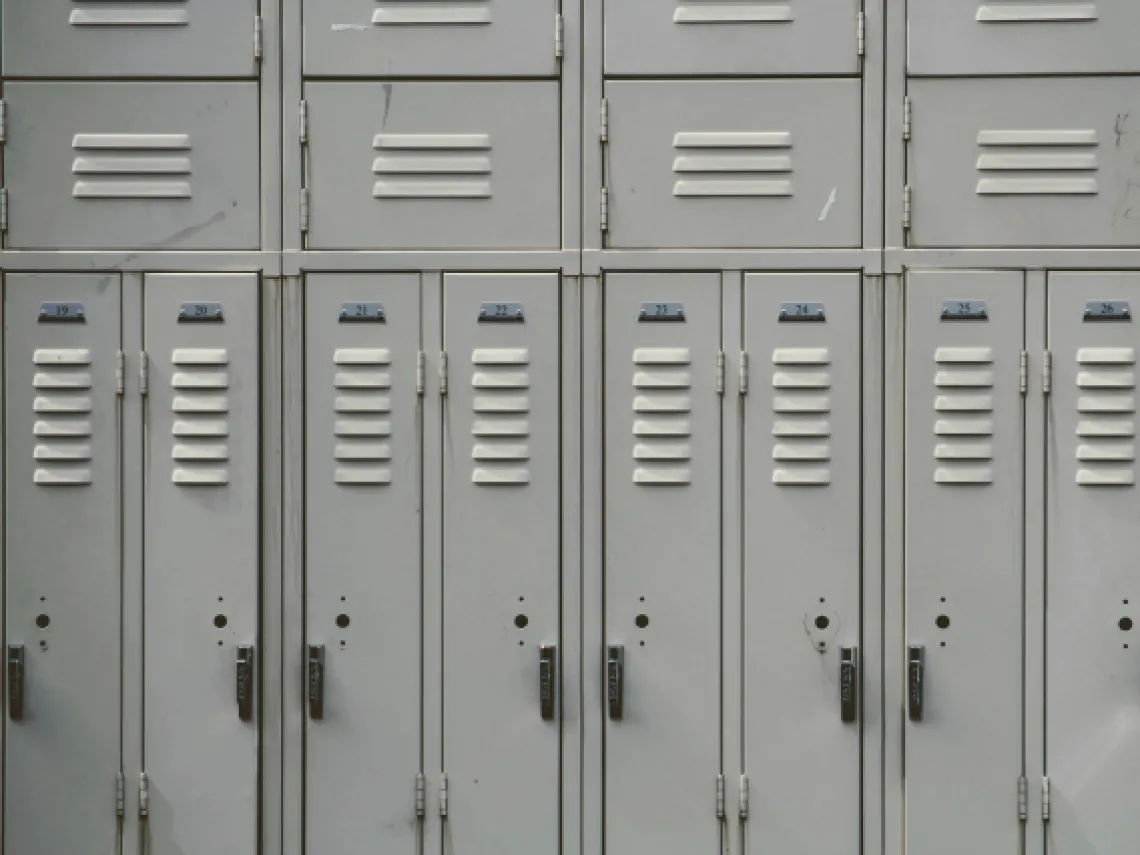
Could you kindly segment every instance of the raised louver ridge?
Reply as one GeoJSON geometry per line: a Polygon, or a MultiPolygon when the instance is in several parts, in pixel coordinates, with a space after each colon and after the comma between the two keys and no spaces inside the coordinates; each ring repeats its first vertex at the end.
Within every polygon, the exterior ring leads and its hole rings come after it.
{"type": "Polygon", "coordinates": [[[1023,0],[989,0],[979,6],[976,16],[976,20],[983,23],[1057,23],[1094,21],[1098,19],[1096,2],[1032,2],[1028,3],[1023,0]]]}
{"type": "Polygon", "coordinates": [[[685,0],[677,5],[673,19],[676,24],[736,24],[759,23],[788,23],[793,21],[793,13],[792,4],[788,2],[767,2],[763,0],[685,0]]]}
{"type": "Polygon", "coordinates": [[[473,398],[472,453],[473,467],[472,482],[481,486],[524,485],[529,483],[529,386],[529,351],[525,348],[475,348],[471,354],[473,398]]]}
{"type": "Polygon", "coordinates": [[[190,134],[87,134],[76,134],[73,139],[74,158],[71,170],[76,177],[72,196],[83,199],[184,199],[192,196],[191,180],[190,134]]]}
{"type": "Polygon", "coordinates": [[[793,195],[791,150],[792,141],[790,132],[681,132],[674,136],[675,157],[673,164],[675,179],[673,194],[679,197],[785,197],[793,195]]]}
{"type": "Polygon", "coordinates": [[[229,373],[228,354],[226,348],[179,348],[172,352],[171,386],[173,393],[172,457],[173,463],[172,482],[181,486],[219,486],[228,484],[229,464],[229,373]]]}
{"type": "Polygon", "coordinates": [[[141,27],[184,26],[189,25],[188,10],[188,0],[112,0],[108,3],[97,0],[83,0],[74,3],[68,21],[72,26],[95,27],[141,27]]]}
{"type": "Polygon", "coordinates": [[[935,412],[934,479],[936,483],[948,485],[985,485],[993,482],[994,432],[994,385],[993,350],[988,347],[944,347],[936,349],[934,359],[936,364],[934,408],[935,412]]]}
{"type": "Polygon", "coordinates": [[[773,424],[773,466],[772,483],[780,486],[825,486],[830,484],[831,437],[830,404],[831,379],[829,349],[820,347],[778,348],[772,352],[773,424]]]}
{"type": "Polygon", "coordinates": [[[691,444],[691,387],[690,350],[686,348],[637,348],[633,355],[633,457],[634,461],[633,482],[640,485],[685,485],[691,482],[692,449],[691,444]]]}
{"type": "Polygon", "coordinates": [[[34,391],[34,483],[43,486],[82,486],[92,483],[92,424],[93,408],[91,350],[79,348],[45,349],[34,350],[33,360],[35,369],[33,381],[34,391]]]}
{"type": "Polygon", "coordinates": [[[478,199],[492,197],[491,137],[487,134],[379,134],[374,137],[373,148],[380,153],[373,160],[372,172],[378,177],[373,186],[373,198],[392,199],[478,199]]]}
{"type": "Polygon", "coordinates": [[[487,25],[492,22],[491,3],[487,0],[380,0],[372,14],[372,23],[378,26],[487,25]]]}
{"type": "Polygon", "coordinates": [[[976,162],[976,168],[980,175],[976,188],[978,195],[1094,195],[1098,193],[1097,173],[1098,169],[1097,134],[1095,130],[1062,130],[987,130],[979,133],[977,142],[981,150],[976,162]]]}
{"type": "Polygon", "coordinates": [[[1078,392],[1077,408],[1078,412],[1076,447],[1077,470],[1075,480],[1080,486],[1133,486],[1135,482],[1135,350],[1127,347],[1083,348],[1078,350],[1076,383],[1078,392]]]}
{"type": "Polygon", "coordinates": [[[334,482],[343,485],[388,485],[392,481],[391,416],[391,352],[384,348],[342,348],[334,350],[334,482]]]}

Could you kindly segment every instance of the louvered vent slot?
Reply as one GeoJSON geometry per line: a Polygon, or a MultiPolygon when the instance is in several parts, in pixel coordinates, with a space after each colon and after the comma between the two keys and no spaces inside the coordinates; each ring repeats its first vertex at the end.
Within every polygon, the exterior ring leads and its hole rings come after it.
{"type": "Polygon", "coordinates": [[[792,181],[791,134],[787,132],[681,132],[674,136],[674,148],[677,153],[673,163],[673,171],[676,177],[673,194],[679,197],[785,197],[793,195],[792,181]]]}
{"type": "Polygon", "coordinates": [[[773,429],[773,483],[780,486],[825,486],[830,483],[831,437],[830,410],[830,356],[828,348],[778,348],[772,353],[773,371],[772,377],[774,418],[773,429]]]}
{"type": "Polygon", "coordinates": [[[187,26],[189,22],[187,8],[189,0],[83,0],[73,3],[69,19],[71,26],[113,27],[118,26],[137,27],[187,26]]]}
{"type": "Polygon", "coordinates": [[[172,352],[173,427],[173,479],[174,484],[185,486],[220,486],[228,483],[229,390],[228,355],[225,348],[182,348],[172,352]]]}
{"type": "Polygon", "coordinates": [[[373,146],[379,153],[373,161],[373,173],[377,176],[373,188],[373,198],[394,199],[479,199],[492,197],[491,136],[486,134],[380,134],[375,136],[373,146]]]}
{"type": "Polygon", "coordinates": [[[191,181],[190,138],[189,134],[77,134],[73,139],[74,158],[72,170],[76,178],[73,188],[73,197],[91,199],[177,199],[190,198],[192,194],[191,181]]]}
{"type": "Polygon", "coordinates": [[[1098,141],[1096,130],[987,130],[979,133],[977,142],[981,150],[975,165],[979,175],[975,193],[981,195],[1097,195],[1098,141]]]}
{"type": "Polygon", "coordinates": [[[634,483],[642,485],[685,485],[691,482],[691,385],[690,352],[688,348],[641,348],[635,350],[633,356],[634,417],[633,430],[634,483]]]}
{"type": "Polygon", "coordinates": [[[381,0],[377,5],[372,17],[372,24],[379,26],[437,25],[486,25],[492,22],[491,5],[490,0],[381,0]]]}
{"type": "Polygon", "coordinates": [[[934,478],[936,483],[950,485],[985,485],[993,482],[994,386],[993,350],[987,347],[943,347],[936,349],[934,446],[935,469],[934,478]]]}
{"type": "Polygon", "coordinates": [[[676,6],[673,22],[680,24],[731,24],[754,23],[784,23],[793,21],[793,10],[790,2],[771,2],[771,0],[684,0],[676,6]]]}
{"type": "Polygon", "coordinates": [[[976,16],[977,21],[985,23],[1058,23],[1095,21],[1098,17],[1096,2],[1039,2],[1026,2],[1026,0],[989,0],[979,6],[976,16]]]}
{"type": "Polygon", "coordinates": [[[386,485],[391,483],[391,395],[390,350],[382,348],[341,348],[334,351],[334,433],[334,483],[345,485],[386,485]]]}
{"type": "Polygon", "coordinates": [[[34,484],[45,486],[70,486],[87,485],[92,482],[92,425],[93,407],[91,353],[88,349],[36,349],[33,358],[35,368],[34,381],[34,484]]]}
{"type": "Polygon", "coordinates": [[[477,348],[472,353],[473,419],[472,434],[473,483],[485,486],[529,484],[529,351],[525,348],[477,348]]]}
{"type": "Polygon", "coordinates": [[[1076,455],[1077,463],[1076,484],[1083,486],[1132,486],[1135,482],[1134,466],[1135,454],[1135,352],[1133,348],[1080,348],[1077,353],[1078,418],[1076,455]]]}

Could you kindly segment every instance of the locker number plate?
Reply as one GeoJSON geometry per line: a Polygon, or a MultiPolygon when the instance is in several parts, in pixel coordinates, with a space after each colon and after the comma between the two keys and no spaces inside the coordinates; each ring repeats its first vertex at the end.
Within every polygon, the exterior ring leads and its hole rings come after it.
{"type": "Polygon", "coordinates": [[[943,303],[941,314],[942,320],[988,320],[988,312],[987,305],[984,301],[970,300],[951,300],[943,303]]]}
{"type": "Polygon", "coordinates": [[[684,304],[677,302],[647,302],[641,304],[639,312],[639,322],[685,322],[684,304]]]}
{"type": "Polygon", "coordinates": [[[523,323],[525,315],[523,303],[519,302],[484,302],[479,306],[478,321],[482,323],[523,323]]]}
{"type": "Polygon", "coordinates": [[[1131,320],[1130,302],[1126,301],[1088,301],[1085,306],[1084,321],[1127,321],[1131,320]]]}
{"type": "Polygon", "coordinates": [[[38,319],[40,323],[85,323],[84,305],[79,302],[42,302],[38,319]]]}
{"type": "Polygon", "coordinates": [[[386,316],[384,306],[379,302],[347,302],[341,304],[338,323],[370,322],[375,323],[386,323],[386,316]]]}
{"type": "Polygon", "coordinates": [[[220,323],[224,321],[224,314],[222,304],[215,302],[183,302],[180,307],[178,318],[178,323],[220,323]]]}
{"type": "Polygon", "coordinates": [[[779,312],[779,322],[824,322],[826,318],[825,304],[817,302],[786,302],[781,304],[779,312]]]}

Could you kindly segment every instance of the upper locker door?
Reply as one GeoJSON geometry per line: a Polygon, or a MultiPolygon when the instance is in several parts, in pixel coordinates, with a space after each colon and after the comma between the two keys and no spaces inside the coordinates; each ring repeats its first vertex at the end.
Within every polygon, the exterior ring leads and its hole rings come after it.
{"type": "Polygon", "coordinates": [[[560,701],[558,676],[560,628],[560,287],[556,273],[502,274],[446,274],[444,278],[444,337],[449,373],[443,429],[443,770],[450,785],[445,834],[447,848],[479,855],[507,852],[556,852],[559,848],[560,786],[560,701]]]}
{"type": "Polygon", "coordinates": [[[5,608],[7,654],[3,847],[8,853],[118,851],[114,798],[116,776],[120,771],[120,671],[121,485],[119,407],[116,397],[116,356],[120,348],[120,287],[118,275],[7,274],[5,278],[3,371],[6,397],[5,608]]]}
{"type": "Polygon", "coordinates": [[[641,855],[648,852],[715,852],[720,836],[713,804],[715,779],[721,770],[721,400],[714,384],[721,339],[721,288],[718,274],[607,274],[605,289],[605,489],[604,616],[607,695],[604,769],[605,851],[611,855],[641,855]]]}
{"type": "Polygon", "coordinates": [[[5,3],[2,8],[3,66],[5,76],[41,77],[236,77],[256,74],[254,32],[257,0],[70,0],[37,0],[5,3]]]}
{"type": "Polygon", "coordinates": [[[1140,244],[1140,88],[1133,78],[1091,78],[1080,79],[912,80],[909,85],[914,107],[907,177],[912,191],[911,243],[916,246],[1124,246],[1140,244]]]}
{"type": "Polygon", "coordinates": [[[1140,56],[1135,47],[1135,34],[1140,31],[1140,5],[1133,0],[1036,0],[1028,3],[1021,0],[968,0],[960,3],[942,0],[908,0],[908,68],[912,75],[1091,73],[1134,72],[1140,70],[1140,56]]]}
{"type": "Polygon", "coordinates": [[[259,343],[258,278],[256,274],[153,274],[145,278],[145,347],[150,359],[145,469],[144,630],[144,764],[150,780],[149,848],[153,852],[223,852],[248,855],[256,852],[258,805],[258,688],[257,667],[259,564],[259,343]]]}
{"type": "Polygon", "coordinates": [[[556,30],[559,0],[303,0],[305,74],[310,75],[363,76],[462,76],[466,75],[555,76],[559,69],[556,30]]]}
{"type": "Polygon", "coordinates": [[[345,855],[360,855],[380,851],[410,855],[415,851],[417,826],[413,782],[420,769],[421,529],[421,467],[417,385],[417,360],[420,338],[419,275],[309,274],[306,283],[306,631],[309,693],[306,738],[306,851],[312,855],[332,849],[345,855]]]}
{"type": "Polygon", "coordinates": [[[621,0],[605,4],[605,69],[608,74],[658,75],[749,74],[856,74],[859,69],[857,28],[859,0],[834,0],[822,3],[811,0],[621,0]]]}
{"type": "Polygon", "coordinates": [[[748,839],[752,852],[857,853],[860,830],[860,772],[859,677],[861,548],[860,405],[861,307],[859,274],[748,274],[744,283],[744,332],[752,384],[744,401],[744,772],[748,775],[752,802],[748,839]]]}
{"type": "Polygon", "coordinates": [[[1140,308],[1140,273],[1057,273],[1049,275],[1048,348],[1052,354],[1053,384],[1048,403],[1047,477],[1046,704],[1045,772],[1050,783],[1052,815],[1046,838],[1050,853],[1110,853],[1131,851],[1140,835],[1140,817],[1130,799],[1120,797],[1134,788],[1140,756],[1140,662],[1134,622],[1140,619],[1140,581],[1135,564],[1140,548],[1140,508],[1135,487],[1136,358],[1140,337],[1135,314],[1140,308]]]}
{"type": "Polygon", "coordinates": [[[759,81],[619,81],[606,83],[609,119],[607,174],[610,246],[624,248],[675,247],[856,247],[860,240],[861,204],[860,85],[858,80],[759,81]]]}
{"type": "Polygon", "coordinates": [[[1023,767],[1023,716],[1022,712],[1024,431],[1019,383],[1024,331],[1024,284],[1021,272],[910,272],[906,290],[905,625],[906,649],[893,653],[904,657],[907,680],[905,743],[906,844],[909,855],[956,855],[963,852],[1018,853],[1020,842],[1016,792],[1023,767]]]}

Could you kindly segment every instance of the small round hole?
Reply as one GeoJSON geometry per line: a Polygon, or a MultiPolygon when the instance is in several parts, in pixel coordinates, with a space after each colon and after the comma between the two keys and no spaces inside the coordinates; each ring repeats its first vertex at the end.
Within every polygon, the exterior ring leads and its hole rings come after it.
{"type": "Polygon", "coordinates": [[[41,649],[47,649],[47,641],[45,640],[39,640],[39,645],[41,649]]]}
{"type": "Polygon", "coordinates": [[[346,601],[346,597],[345,596],[341,596],[340,599],[341,602],[345,602],[346,601]]]}
{"type": "Polygon", "coordinates": [[[215,627],[220,629],[226,627],[228,622],[227,617],[222,614],[215,615],[214,622],[215,627]]]}
{"type": "Polygon", "coordinates": [[[1119,627],[1122,631],[1130,631],[1133,626],[1133,620],[1129,617],[1122,617],[1118,623],[1119,627]]]}
{"type": "Polygon", "coordinates": [[[640,596],[639,599],[640,602],[644,602],[645,601],[645,597],[644,596],[640,596]]]}
{"type": "Polygon", "coordinates": [[[819,615],[815,620],[815,625],[818,629],[823,630],[827,629],[830,623],[828,618],[823,615],[819,615]]]}
{"type": "Polygon", "coordinates": [[[822,641],[818,643],[818,648],[822,649],[826,648],[826,643],[822,641]]]}
{"type": "MultiPolygon", "coordinates": [[[[1127,605],[1129,604],[1129,600],[1127,599],[1122,600],[1123,604],[1127,605]]],[[[42,597],[41,599],[43,599],[42,597]]]]}
{"type": "MultiPolygon", "coordinates": [[[[42,602],[45,602],[46,600],[46,596],[42,596],[38,599],[42,602]]],[[[1126,603],[1128,602],[1126,601],[1125,601],[1126,603]]]]}
{"type": "Polygon", "coordinates": [[[40,613],[36,618],[35,622],[38,628],[45,629],[49,626],[51,621],[49,615],[40,613]]]}
{"type": "Polygon", "coordinates": [[[224,601],[224,597],[220,596],[217,598],[219,603],[224,601]]]}
{"type": "Polygon", "coordinates": [[[645,645],[645,641],[643,640],[639,642],[640,644],[640,646],[644,647],[645,645]]]}
{"type": "Polygon", "coordinates": [[[940,600],[941,602],[945,603],[946,601],[946,597],[941,597],[940,600]]]}
{"type": "Polygon", "coordinates": [[[821,597],[820,596],[819,601],[821,604],[826,602],[826,598],[825,597],[821,597]]]}
{"type": "Polygon", "coordinates": [[[348,615],[342,613],[337,616],[335,621],[337,626],[342,629],[347,628],[350,624],[350,619],[348,615]]]}
{"type": "Polygon", "coordinates": [[[522,596],[519,596],[518,601],[520,602],[524,602],[525,600],[526,599],[522,596]]]}
{"type": "Polygon", "coordinates": [[[514,622],[515,626],[520,629],[525,629],[528,625],[529,621],[526,615],[521,613],[515,616],[514,622]]]}
{"type": "Polygon", "coordinates": [[[936,619],[936,624],[938,628],[943,629],[947,629],[950,625],[951,622],[949,617],[946,615],[939,615],[936,619]]]}
{"type": "Polygon", "coordinates": [[[518,643],[519,646],[524,646],[525,642],[521,640],[518,643]]]}
{"type": "Polygon", "coordinates": [[[943,647],[944,647],[946,646],[946,642],[942,641],[944,642],[940,642],[940,646],[943,647]]]}
{"type": "Polygon", "coordinates": [[[223,646],[224,642],[221,640],[220,639],[217,643],[218,646],[223,646]]]}
{"type": "Polygon", "coordinates": [[[345,640],[341,640],[338,645],[342,648],[346,647],[346,642],[345,640]]]}
{"type": "Polygon", "coordinates": [[[650,621],[647,615],[643,614],[639,614],[635,619],[635,624],[638,628],[643,629],[649,625],[650,621]]]}

